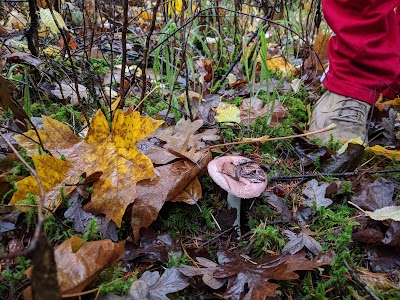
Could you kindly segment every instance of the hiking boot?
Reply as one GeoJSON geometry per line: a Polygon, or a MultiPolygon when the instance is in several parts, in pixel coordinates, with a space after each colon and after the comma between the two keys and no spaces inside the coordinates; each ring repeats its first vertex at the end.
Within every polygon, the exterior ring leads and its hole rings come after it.
{"type": "Polygon", "coordinates": [[[336,128],[329,131],[313,135],[311,137],[320,138],[325,145],[330,139],[331,135],[333,135],[333,140],[343,141],[359,137],[366,143],[367,141],[367,127],[366,129],[368,115],[371,105],[361,101],[334,93],[327,90],[317,102],[312,114],[309,131],[315,131],[326,127],[332,123],[336,123],[336,128]]]}

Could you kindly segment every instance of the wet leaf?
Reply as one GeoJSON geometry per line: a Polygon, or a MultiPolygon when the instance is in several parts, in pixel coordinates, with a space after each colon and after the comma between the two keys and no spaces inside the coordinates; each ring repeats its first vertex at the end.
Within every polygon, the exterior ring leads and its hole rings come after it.
{"type": "MultiPolygon", "coordinates": [[[[114,243],[109,240],[105,240],[88,242],[76,236],[74,236],[55,248],[54,256],[57,267],[57,276],[61,291],[64,294],[76,293],[81,291],[90,283],[105,269],[117,262],[123,255],[125,242],[114,243]]],[[[28,277],[31,272],[31,267],[27,271],[28,277]]]]}
{"type": "Polygon", "coordinates": [[[52,94],[59,99],[66,100],[72,104],[72,105],[77,106],[79,103],[78,99],[78,95],[81,100],[88,97],[88,95],[86,87],[80,84],[78,84],[78,93],[76,91],[75,86],[73,83],[68,84],[66,83],[62,83],[59,85],[57,85],[56,89],[51,90],[52,94]]]}
{"type": "Polygon", "coordinates": [[[128,259],[131,260],[140,256],[144,256],[145,259],[156,259],[161,262],[165,263],[169,260],[171,255],[173,255],[180,258],[183,254],[182,248],[179,240],[173,239],[170,235],[166,234],[161,234],[157,235],[155,231],[150,228],[146,229],[142,229],[141,232],[140,243],[141,247],[133,249],[132,253],[129,255],[128,259]]]}
{"type": "Polygon", "coordinates": [[[395,205],[392,199],[394,194],[394,183],[388,179],[382,178],[378,178],[372,183],[363,184],[360,188],[361,192],[355,195],[351,198],[351,201],[363,209],[369,211],[373,211],[383,207],[395,205]]]}
{"type": "Polygon", "coordinates": [[[267,297],[274,297],[279,284],[270,281],[283,280],[292,280],[300,277],[293,271],[302,270],[311,270],[330,263],[329,259],[322,259],[315,261],[306,259],[304,252],[293,255],[285,255],[275,256],[269,255],[260,261],[250,261],[237,254],[231,253],[227,251],[220,251],[218,254],[219,262],[223,263],[213,275],[216,278],[229,278],[228,285],[224,297],[228,299],[263,300],[267,297]]]}
{"type": "Polygon", "coordinates": [[[157,178],[150,180],[144,180],[138,183],[138,188],[137,197],[133,205],[132,212],[132,224],[133,234],[136,240],[139,238],[139,232],[140,228],[147,228],[157,217],[160,210],[166,201],[173,201],[182,191],[207,165],[211,158],[210,152],[208,153],[196,164],[183,160],[173,163],[155,168],[155,172],[159,175],[157,178]]]}
{"type": "Polygon", "coordinates": [[[261,100],[257,98],[244,98],[240,106],[240,117],[242,124],[246,125],[254,123],[258,117],[262,117],[266,116],[269,112],[268,109],[268,105],[264,106],[262,100],[261,100]]]}
{"type": "Polygon", "coordinates": [[[335,154],[329,159],[325,161],[321,164],[321,170],[326,173],[332,173],[349,172],[354,170],[361,164],[364,150],[364,146],[359,144],[349,143],[347,148],[345,152],[341,154],[335,154]]]}
{"type": "Polygon", "coordinates": [[[92,214],[87,212],[83,209],[79,199],[79,194],[76,190],[73,191],[68,202],[70,206],[65,212],[63,216],[74,221],[74,228],[77,232],[81,233],[85,233],[89,228],[89,221],[95,218],[100,227],[98,232],[105,238],[114,241],[118,241],[118,236],[116,224],[110,220],[107,221],[104,216],[99,216],[97,217],[92,214]]]}
{"type": "Polygon", "coordinates": [[[28,116],[25,112],[13,99],[13,91],[15,90],[15,86],[10,80],[5,77],[1,75],[0,76],[0,104],[4,111],[8,111],[10,109],[13,113],[16,119],[19,120],[22,126],[19,126],[22,130],[26,130],[25,127],[28,116]]]}
{"type": "Polygon", "coordinates": [[[400,252],[398,248],[392,247],[373,246],[369,246],[366,250],[366,257],[370,267],[373,272],[378,273],[386,273],[394,269],[398,270],[400,263],[400,252]]]}
{"type": "Polygon", "coordinates": [[[143,273],[139,280],[136,280],[132,285],[130,289],[129,296],[136,300],[169,300],[166,294],[174,293],[181,290],[185,289],[189,284],[188,278],[183,275],[175,268],[171,268],[165,270],[161,277],[157,271],[151,272],[147,271],[143,273]]]}
{"type": "Polygon", "coordinates": [[[293,255],[301,250],[305,247],[311,251],[312,253],[316,255],[322,251],[322,246],[311,236],[312,232],[309,230],[303,229],[297,234],[289,230],[284,230],[283,232],[289,239],[289,241],[282,250],[282,253],[285,254],[289,253],[293,255]]]}
{"type": "Polygon", "coordinates": [[[318,185],[318,181],[314,179],[312,179],[305,184],[306,188],[303,190],[303,194],[307,196],[308,199],[302,202],[305,205],[310,207],[314,206],[311,203],[315,201],[317,208],[322,207],[327,207],[333,203],[333,201],[329,198],[325,198],[326,190],[329,185],[328,183],[324,183],[320,185],[318,185]]]}
{"type": "Polygon", "coordinates": [[[279,55],[276,55],[266,61],[267,67],[272,70],[281,73],[285,76],[289,77],[295,74],[296,70],[294,66],[287,61],[286,59],[279,55]]]}
{"type": "Polygon", "coordinates": [[[199,257],[195,259],[202,265],[206,268],[198,268],[184,265],[184,266],[178,269],[181,273],[188,277],[201,276],[204,283],[208,286],[215,290],[220,288],[226,283],[227,279],[214,278],[213,273],[219,269],[219,265],[216,263],[205,258],[199,257]]]}
{"type": "Polygon", "coordinates": [[[28,53],[22,52],[15,52],[17,53],[12,53],[5,56],[6,60],[12,63],[21,63],[26,64],[32,66],[36,68],[40,68],[39,67],[43,62],[42,60],[36,57],[35,57],[28,53]]]}
{"type": "MultiPolygon", "coordinates": [[[[93,193],[89,202],[83,207],[86,211],[96,215],[103,213],[115,222],[117,226],[121,226],[122,217],[128,205],[134,201],[136,196],[136,183],[141,180],[156,177],[152,164],[149,158],[137,150],[136,142],[152,133],[162,122],[148,117],[140,116],[138,112],[124,113],[120,110],[116,111],[113,120],[111,133],[106,119],[100,110],[92,119],[89,132],[84,140],[80,139],[65,125],[48,117],[44,117],[45,130],[38,130],[44,146],[53,156],[33,154],[38,152],[37,144],[22,135],[15,137],[19,144],[24,147],[32,158],[45,190],[46,196],[45,206],[54,210],[59,205],[61,189],[66,196],[76,187],[72,184],[79,182],[79,176],[84,172],[91,174],[102,171],[102,175],[93,185],[93,193]]],[[[39,194],[38,186],[35,179],[31,176],[17,182],[17,189],[11,201],[12,205],[26,198],[26,193],[39,194]]],[[[36,132],[28,131],[26,135],[37,141],[36,132]]]]}

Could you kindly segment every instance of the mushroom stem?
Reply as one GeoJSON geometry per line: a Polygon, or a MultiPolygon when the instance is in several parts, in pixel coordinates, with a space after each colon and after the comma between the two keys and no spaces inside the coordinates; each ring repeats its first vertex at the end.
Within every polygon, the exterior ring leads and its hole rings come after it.
{"type": "Polygon", "coordinates": [[[237,215],[235,221],[233,225],[234,227],[237,226],[237,231],[240,237],[241,233],[240,230],[240,226],[241,202],[241,198],[237,197],[230,193],[228,193],[227,199],[228,205],[228,209],[235,208],[237,212],[237,215]]]}

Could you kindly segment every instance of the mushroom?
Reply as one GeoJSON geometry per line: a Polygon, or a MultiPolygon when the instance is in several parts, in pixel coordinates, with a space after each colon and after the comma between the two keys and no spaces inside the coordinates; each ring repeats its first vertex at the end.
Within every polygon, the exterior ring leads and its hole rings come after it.
{"type": "MultiPolygon", "coordinates": [[[[267,186],[267,180],[266,175],[260,167],[250,159],[240,156],[224,156],[210,162],[207,167],[209,174],[216,184],[226,191],[228,192],[227,203],[228,201],[228,208],[236,208],[237,212],[237,216],[234,225],[240,227],[240,215],[241,199],[253,198],[260,196],[267,186]]],[[[240,234],[240,230],[238,230],[239,236],[240,234]]]]}

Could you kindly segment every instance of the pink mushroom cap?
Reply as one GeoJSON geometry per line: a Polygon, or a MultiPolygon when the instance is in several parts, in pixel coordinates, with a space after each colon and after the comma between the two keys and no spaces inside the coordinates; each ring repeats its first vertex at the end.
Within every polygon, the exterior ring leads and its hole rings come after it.
{"type": "Polygon", "coordinates": [[[240,156],[222,156],[210,162],[207,167],[209,174],[216,184],[229,193],[240,198],[251,198],[260,196],[267,186],[267,178],[265,172],[255,163],[250,159],[240,156]]]}

